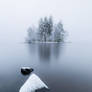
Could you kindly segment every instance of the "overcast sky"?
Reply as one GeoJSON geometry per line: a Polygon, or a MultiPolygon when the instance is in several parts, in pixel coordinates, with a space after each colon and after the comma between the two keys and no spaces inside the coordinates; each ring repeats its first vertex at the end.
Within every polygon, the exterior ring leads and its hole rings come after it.
{"type": "Polygon", "coordinates": [[[69,34],[69,38],[68,39],[73,42],[76,41],[91,41],[92,43],[92,0],[0,0],[0,42],[3,41],[3,42],[6,41],[24,41],[24,37],[25,38],[27,33],[26,31],[29,26],[33,25],[37,25],[37,21],[38,22],[40,17],[48,16],[52,15],[55,21],[59,20],[63,20],[62,21],[64,25],[65,30],[67,30],[69,34]]]}

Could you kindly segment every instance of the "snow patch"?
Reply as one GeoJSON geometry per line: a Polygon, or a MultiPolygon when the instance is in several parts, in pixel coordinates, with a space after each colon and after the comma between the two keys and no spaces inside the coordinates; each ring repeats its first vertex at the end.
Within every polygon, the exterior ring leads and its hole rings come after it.
{"type": "Polygon", "coordinates": [[[20,89],[19,92],[34,92],[39,89],[45,88],[48,89],[48,87],[37,75],[33,73],[33,75],[32,73],[28,79],[20,89]]]}

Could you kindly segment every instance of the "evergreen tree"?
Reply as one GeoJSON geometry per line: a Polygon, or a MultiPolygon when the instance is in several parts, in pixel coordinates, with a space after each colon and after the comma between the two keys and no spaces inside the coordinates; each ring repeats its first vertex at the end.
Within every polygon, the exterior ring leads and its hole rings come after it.
{"type": "Polygon", "coordinates": [[[64,25],[60,22],[55,25],[53,22],[53,21],[52,17],[46,18],[48,17],[43,17],[45,18],[41,18],[39,22],[38,28],[33,27],[35,28],[29,28],[28,31],[28,37],[29,41],[32,41],[30,42],[34,41],[38,41],[42,42],[53,41],[59,42],[64,41],[65,32],[63,26],[64,25]]]}
{"type": "Polygon", "coordinates": [[[40,39],[41,37],[42,41],[45,41],[45,43],[51,34],[53,29],[53,25],[52,18],[49,18],[49,20],[46,16],[44,19],[40,19],[39,26],[39,32],[38,32],[40,36],[40,39]]]}
{"type": "Polygon", "coordinates": [[[28,30],[28,42],[32,42],[36,40],[36,33],[34,28],[32,27],[31,26],[28,30]]]}
{"type": "Polygon", "coordinates": [[[42,41],[43,39],[43,19],[41,18],[39,22],[38,35],[39,40],[42,41]]]}
{"type": "Polygon", "coordinates": [[[58,42],[64,41],[64,32],[65,34],[64,30],[63,25],[60,21],[54,28],[54,39],[57,43],[58,42]]]}

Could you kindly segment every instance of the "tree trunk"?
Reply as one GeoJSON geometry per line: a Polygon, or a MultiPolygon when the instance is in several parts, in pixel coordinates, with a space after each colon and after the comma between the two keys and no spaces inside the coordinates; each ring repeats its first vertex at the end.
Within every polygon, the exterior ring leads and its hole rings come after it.
{"type": "Polygon", "coordinates": [[[44,40],[46,43],[46,35],[44,33],[44,40]]]}

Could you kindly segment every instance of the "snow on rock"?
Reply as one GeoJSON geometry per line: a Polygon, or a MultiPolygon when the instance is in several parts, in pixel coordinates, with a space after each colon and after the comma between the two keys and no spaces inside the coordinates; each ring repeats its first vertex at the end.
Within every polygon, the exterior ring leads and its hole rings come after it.
{"type": "Polygon", "coordinates": [[[34,92],[39,89],[45,88],[48,89],[48,87],[36,74],[32,73],[28,79],[20,89],[19,92],[34,92]]]}

